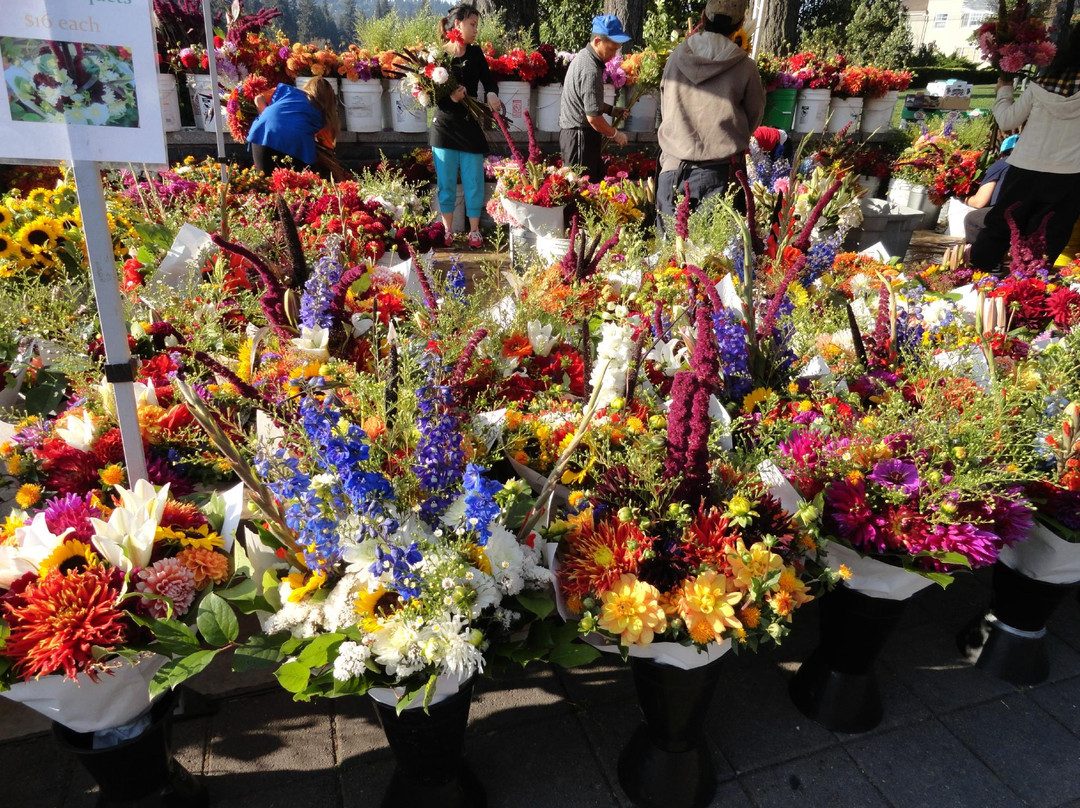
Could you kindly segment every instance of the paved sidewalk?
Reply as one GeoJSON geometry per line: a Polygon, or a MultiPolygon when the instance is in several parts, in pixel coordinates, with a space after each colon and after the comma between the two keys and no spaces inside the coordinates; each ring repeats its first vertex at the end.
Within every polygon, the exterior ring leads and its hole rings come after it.
{"type": "MultiPolygon", "coordinates": [[[[935,806],[1080,808],[1080,605],[1070,596],[1051,622],[1052,678],[1043,686],[1019,690],[967,665],[957,654],[951,637],[989,597],[985,573],[960,579],[949,591],[928,590],[915,597],[878,666],[887,707],[881,728],[854,736],[835,734],[804,718],[788,701],[786,681],[816,642],[816,608],[803,609],[792,638],[778,651],[727,658],[711,710],[709,728],[721,784],[713,805],[725,808],[803,806],[858,808],[935,806]]],[[[362,808],[377,803],[388,780],[392,761],[370,704],[361,697],[305,704],[294,703],[264,676],[231,677],[210,670],[195,682],[202,693],[218,692],[218,714],[176,724],[177,758],[191,771],[204,773],[215,807],[362,808]]],[[[491,808],[625,808],[629,804],[618,785],[614,762],[638,719],[631,680],[625,666],[604,661],[571,673],[542,666],[480,682],[473,702],[467,746],[472,764],[487,788],[491,808]]],[[[22,707],[0,700],[0,769],[5,773],[4,806],[91,806],[94,800],[90,778],[55,748],[44,724],[22,707]]]]}

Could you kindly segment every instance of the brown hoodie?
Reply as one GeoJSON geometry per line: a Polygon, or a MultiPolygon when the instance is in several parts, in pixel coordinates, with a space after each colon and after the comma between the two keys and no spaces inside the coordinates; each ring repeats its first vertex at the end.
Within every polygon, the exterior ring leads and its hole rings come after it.
{"type": "Polygon", "coordinates": [[[661,152],[661,171],[676,170],[679,161],[702,162],[722,161],[747,150],[750,136],[760,123],[764,108],[764,92],[755,62],[745,52],[725,36],[703,31],[690,36],[673,51],[665,68],[661,85],[662,122],[657,133],[661,152]]]}

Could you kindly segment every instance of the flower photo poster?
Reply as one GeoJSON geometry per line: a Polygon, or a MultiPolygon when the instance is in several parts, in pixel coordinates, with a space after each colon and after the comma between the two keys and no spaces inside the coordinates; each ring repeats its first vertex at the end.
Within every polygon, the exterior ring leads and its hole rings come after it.
{"type": "Polygon", "coordinates": [[[149,0],[4,0],[5,12],[0,18],[0,68],[3,78],[3,94],[0,98],[0,126],[6,134],[0,144],[0,162],[35,163],[81,160],[126,165],[130,163],[164,164],[168,160],[158,92],[155,42],[149,0]]]}

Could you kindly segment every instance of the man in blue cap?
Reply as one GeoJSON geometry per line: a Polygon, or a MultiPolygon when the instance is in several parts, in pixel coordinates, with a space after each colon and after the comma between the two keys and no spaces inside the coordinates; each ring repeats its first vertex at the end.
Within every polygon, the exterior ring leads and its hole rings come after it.
{"type": "Polygon", "coordinates": [[[604,176],[602,157],[602,138],[612,139],[620,146],[626,146],[626,135],[616,130],[603,116],[610,113],[615,118],[624,116],[625,112],[605,103],[603,97],[603,74],[605,65],[630,38],[626,34],[620,21],[615,15],[600,15],[593,19],[591,42],[580,50],[571,61],[564,82],[559,118],[560,132],[560,147],[564,165],[582,166],[592,182],[600,182],[604,176]]]}
{"type": "Polygon", "coordinates": [[[986,219],[998,199],[1005,176],[1010,166],[1007,158],[1019,139],[1019,135],[1011,135],[1002,142],[998,158],[986,171],[975,194],[962,201],[969,206],[977,209],[967,213],[964,222],[966,244],[972,245],[984,227],[986,219]]]}

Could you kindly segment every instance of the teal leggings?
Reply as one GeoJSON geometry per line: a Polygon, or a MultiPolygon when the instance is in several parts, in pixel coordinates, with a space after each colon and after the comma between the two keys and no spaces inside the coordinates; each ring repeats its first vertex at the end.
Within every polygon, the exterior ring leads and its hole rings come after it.
{"type": "Polygon", "coordinates": [[[437,179],[439,208],[442,214],[453,214],[456,202],[456,193],[459,170],[463,188],[466,216],[471,217],[481,217],[484,199],[484,155],[451,149],[433,148],[433,153],[437,179]]]}

